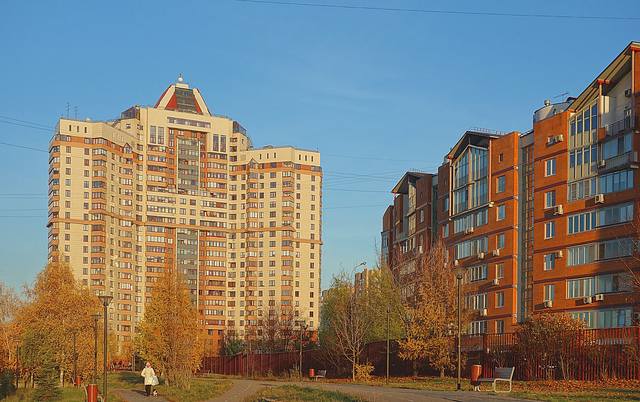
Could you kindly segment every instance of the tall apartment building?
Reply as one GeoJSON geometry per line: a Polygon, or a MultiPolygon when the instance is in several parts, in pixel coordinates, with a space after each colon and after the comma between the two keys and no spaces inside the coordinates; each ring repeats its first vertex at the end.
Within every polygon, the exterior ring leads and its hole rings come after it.
{"type": "Polygon", "coordinates": [[[465,267],[467,274],[465,279],[464,298],[465,305],[477,313],[472,318],[470,333],[509,332],[516,319],[518,277],[517,273],[518,243],[518,176],[517,171],[519,134],[515,132],[506,134],[491,132],[467,131],[446,156],[444,163],[438,170],[438,202],[436,208],[440,235],[449,251],[453,267],[465,267]]]}
{"type": "MultiPolygon", "coordinates": [[[[629,270],[640,276],[639,214],[640,180],[638,176],[640,138],[640,43],[632,42],[579,96],[556,104],[546,101],[544,107],[534,112],[533,129],[525,134],[467,131],[446,156],[444,163],[438,170],[434,193],[437,197],[429,214],[436,216],[435,233],[446,243],[453,267],[466,267],[464,294],[466,305],[475,312],[469,331],[473,333],[491,333],[510,332],[517,323],[538,312],[563,312],[585,321],[588,326],[601,328],[627,326],[640,319],[640,293],[630,285],[629,270]]],[[[402,263],[393,257],[403,252],[402,243],[397,241],[395,226],[402,214],[397,212],[397,194],[393,205],[383,215],[382,251],[396,277],[401,279],[402,263]]]]}
{"type": "Polygon", "coordinates": [[[434,222],[432,203],[436,196],[437,175],[417,172],[407,172],[393,188],[394,204],[388,207],[383,218],[383,227],[381,243],[381,259],[392,271],[398,282],[402,295],[403,300],[411,300],[415,293],[415,272],[417,262],[428,250],[433,238],[434,222]]]}
{"type": "Polygon", "coordinates": [[[322,173],[319,153],[287,146],[254,148],[245,130],[237,121],[211,113],[198,89],[191,88],[179,78],[177,83],[170,85],[153,107],[134,106],[123,112],[120,118],[112,121],[81,121],[61,117],[50,145],[49,174],[49,259],[67,261],[77,278],[97,293],[114,295],[109,314],[110,324],[121,346],[132,340],[158,278],[168,271],[176,269],[183,274],[207,332],[209,350],[215,353],[224,334],[241,336],[257,327],[266,316],[286,312],[311,329],[317,328],[319,313],[321,254],[322,173]]]}

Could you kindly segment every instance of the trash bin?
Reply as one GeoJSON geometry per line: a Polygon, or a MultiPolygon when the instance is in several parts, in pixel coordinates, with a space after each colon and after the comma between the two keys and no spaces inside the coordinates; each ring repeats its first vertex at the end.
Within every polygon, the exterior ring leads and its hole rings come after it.
{"type": "Polygon", "coordinates": [[[308,371],[308,374],[309,378],[313,378],[315,375],[315,370],[312,368],[311,367],[308,371]]]}
{"type": "Polygon", "coordinates": [[[98,389],[96,384],[88,384],[86,388],[87,396],[87,401],[90,402],[97,402],[98,400],[98,389]]]}
{"type": "Polygon", "coordinates": [[[472,365],[471,368],[471,385],[473,386],[474,390],[479,391],[479,385],[480,385],[479,381],[478,381],[481,375],[482,371],[482,366],[480,365],[472,365]]]}
{"type": "Polygon", "coordinates": [[[79,387],[81,384],[81,378],[78,374],[75,379],[75,384],[73,384],[77,387],[79,387]]]}

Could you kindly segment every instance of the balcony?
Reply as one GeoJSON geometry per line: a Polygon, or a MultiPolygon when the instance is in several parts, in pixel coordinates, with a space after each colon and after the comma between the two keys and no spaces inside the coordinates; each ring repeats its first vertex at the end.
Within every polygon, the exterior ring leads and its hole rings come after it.
{"type": "Polygon", "coordinates": [[[599,172],[603,173],[609,171],[628,167],[632,167],[636,168],[638,165],[638,156],[637,152],[631,151],[612,157],[605,160],[601,160],[598,167],[599,172]]]}
{"type": "Polygon", "coordinates": [[[608,125],[605,128],[607,136],[613,136],[625,133],[639,126],[637,116],[635,116],[631,112],[622,119],[608,125]]]}

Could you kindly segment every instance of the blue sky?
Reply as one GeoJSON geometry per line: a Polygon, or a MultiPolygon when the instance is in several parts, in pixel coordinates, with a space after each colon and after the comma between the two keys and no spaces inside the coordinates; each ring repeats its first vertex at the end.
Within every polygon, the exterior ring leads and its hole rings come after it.
{"type": "MultiPolygon", "coordinates": [[[[362,260],[374,263],[384,205],[392,201],[388,191],[407,169],[433,170],[463,131],[473,126],[504,130],[530,129],[532,112],[545,100],[566,92],[575,96],[632,40],[640,40],[639,23],[594,20],[517,18],[389,12],[252,4],[226,0],[204,2],[89,2],[83,1],[3,2],[0,29],[0,141],[45,149],[52,132],[2,123],[8,117],[53,127],[68,103],[78,108],[78,118],[111,119],[133,104],[152,104],[181,71],[190,85],[200,88],[211,110],[242,122],[256,145],[285,144],[321,150],[325,175],[323,234],[323,288],[333,273],[350,269],[362,260]]],[[[46,228],[47,154],[0,145],[0,280],[14,286],[31,281],[46,262],[46,228]]],[[[602,1],[524,2],[490,1],[334,0],[308,0],[336,4],[473,11],[589,15],[640,16],[637,1],[617,1],[615,7],[602,7],[602,1]]]]}

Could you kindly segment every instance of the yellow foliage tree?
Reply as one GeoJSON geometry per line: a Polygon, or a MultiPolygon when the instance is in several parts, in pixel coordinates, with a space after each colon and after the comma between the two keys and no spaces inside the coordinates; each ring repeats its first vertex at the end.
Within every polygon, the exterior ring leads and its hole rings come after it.
{"type": "Polygon", "coordinates": [[[77,363],[77,373],[85,378],[90,378],[93,365],[93,321],[90,315],[99,312],[99,300],[89,289],[80,285],[75,279],[69,265],[62,263],[54,262],[49,264],[39,274],[32,288],[27,289],[27,301],[18,311],[15,322],[18,333],[24,344],[28,339],[30,348],[38,347],[38,351],[30,350],[23,350],[23,361],[21,365],[36,374],[42,363],[37,356],[50,356],[59,375],[61,385],[65,379],[71,380],[74,366],[77,363]],[[74,357],[73,348],[74,337],[76,354],[74,357]],[[32,342],[35,336],[38,342],[32,342]]]}
{"type": "Polygon", "coordinates": [[[157,283],[152,293],[152,300],[146,307],[144,318],[140,326],[140,332],[136,339],[136,345],[142,357],[153,364],[168,384],[183,388],[189,388],[192,375],[199,368],[204,350],[203,331],[199,323],[197,310],[193,305],[187,288],[181,275],[175,272],[167,272],[157,283]]]}
{"type": "MultiPolygon", "coordinates": [[[[448,263],[447,250],[442,240],[438,240],[431,248],[429,253],[417,263],[415,298],[410,306],[407,306],[406,323],[406,339],[399,341],[400,351],[400,357],[407,360],[426,360],[430,367],[439,371],[441,376],[445,376],[445,371],[453,369],[456,362],[454,343],[455,339],[451,331],[457,327],[457,286],[455,272],[452,266],[448,263]]],[[[468,320],[466,311],[462,315],[462,328],[466,327],[468,320]]]]}

